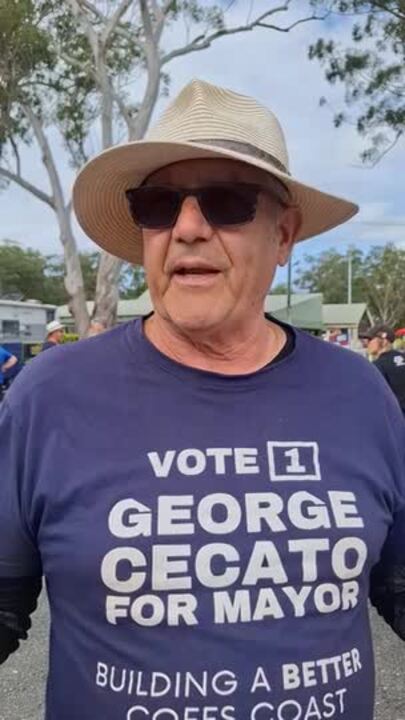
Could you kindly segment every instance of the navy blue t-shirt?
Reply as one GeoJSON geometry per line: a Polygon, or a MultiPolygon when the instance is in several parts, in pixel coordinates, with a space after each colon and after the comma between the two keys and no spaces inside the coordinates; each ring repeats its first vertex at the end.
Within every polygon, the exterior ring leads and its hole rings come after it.
{"type": "Polygon", "coordinates": [[[0,475],[0,577],[21,577],[45,573],[52,623],[46,720],[372,720],[374,687],[373,662],[367,605],[370,570],[379,558],[390,527],[397,539],[390,550],[403,564],[405,557],[405,425],[397,403],[380,374],[361,357],[297,331],[293,353],[257,372],[242,376],[225,376],[180,365],[159,352],[144,336],[140,320],[96,337],[40,355],[18,376],[1,410],[0,475]]]}

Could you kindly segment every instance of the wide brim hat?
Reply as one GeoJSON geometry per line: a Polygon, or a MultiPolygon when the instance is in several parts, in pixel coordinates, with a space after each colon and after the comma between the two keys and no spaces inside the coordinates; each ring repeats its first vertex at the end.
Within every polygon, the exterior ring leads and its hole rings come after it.
{"type": "Polygon", "coordinates": [[[298,181],[290,173],[286,144],[281,126],[273,113],[253,99],[199,80],[193,80],[179,93],[144,140],[131,142],[110,148],[89,161],[79,173],[73,188],[73,202],[77,218],[84,232],[101,248],[118,257],[135,264],[142,264],[142,232],[130,215],[125,190],[140,186],[149,175],[163,167],[179,161],[218,158],[237,160],[258,168],[277,178],[287,187],[292,203],[301,209],[302,222],[296,241],[301,241],[324,232],[350,219],[359,209],[353,202],[329,194],[298,181]]]}

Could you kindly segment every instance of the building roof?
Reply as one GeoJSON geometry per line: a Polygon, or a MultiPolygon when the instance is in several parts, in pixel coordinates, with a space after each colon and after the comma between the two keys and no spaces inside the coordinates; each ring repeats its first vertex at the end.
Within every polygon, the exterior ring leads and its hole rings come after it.
{"type": "Polygon", "coordinates": [[[265,311],[272,314],[277,319],[282,321],[289,322],[296,327],[311,330],[323,330],[322,301],[322,293],[299,293],[291,295],[291,304],[290,313],[288,313],[287,305],[288,301],[287,295],[267,295],[265,302],[265,311]]]}
{"type": "MultiPolygon", "coordinates": [[[[149,291],[145,291],[141,296],[135,299],[125,300],[118,300],[117,316],[122,322],[137,317],[145,315],[152,311],[152,306],[150,298],[149,291]]],[[[57,314],[58,319],[62,321],[71,319],[72,317],[68,304],[58,307],[57,314]]],[[[89,315],[92,315],[94,307],[94,301],[87,301],[86,304],[89,315]]]]}
{"type": "Polygon", "coordinates": [[[16,307],[23,307],[25,308],[30,307],[50,309],[56,309],[56,305],[41,303],[40,301],[34,300],[18,301],[12,300],[5,298],[0,297],[0,305],[8,305],[16,307]]]}
{"type": "Polygon", "coordinates": [[[355,303],[351,304],[323,304],[323,321],[326,326],[346,327],[357,326],[359,325],[367,309],[366,303],[355,303]]]}

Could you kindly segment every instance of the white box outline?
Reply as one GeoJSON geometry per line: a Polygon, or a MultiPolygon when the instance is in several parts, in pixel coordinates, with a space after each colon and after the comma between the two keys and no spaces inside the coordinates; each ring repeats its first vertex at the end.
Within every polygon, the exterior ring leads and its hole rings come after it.
{"type": "Polygon", "coordinates": [[[319,460],[319,446],[317,442],[313,441],[293,441],[289,442],[285,441],[267,441],[267,452],[268,456],[270,481],[274,482],[283,481],[321,481],[321,476],[319,460]],[[285,475],[279,475],[276,473],[273,448],[277,447],[288,447],[292,448],[307,447],[312,447],[314,451],[313,461],[314,459],[315,474],[285,475]]]}

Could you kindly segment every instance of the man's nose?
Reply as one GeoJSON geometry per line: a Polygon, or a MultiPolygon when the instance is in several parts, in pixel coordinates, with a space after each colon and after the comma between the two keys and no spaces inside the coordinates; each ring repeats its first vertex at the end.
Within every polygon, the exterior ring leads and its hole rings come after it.
{"type": "Polygon", "coordinates": [[[209,240],[213,233],[213,229],[204,216],[199,205],[197,198],[193,196],[189,196],[184,199],[175,224],[172,230],[172,238],[177,241],[191,243],[200,240],[209,240]]]}

